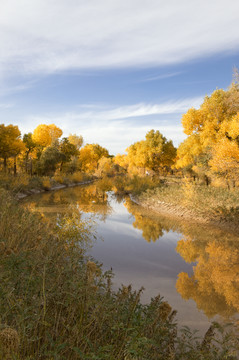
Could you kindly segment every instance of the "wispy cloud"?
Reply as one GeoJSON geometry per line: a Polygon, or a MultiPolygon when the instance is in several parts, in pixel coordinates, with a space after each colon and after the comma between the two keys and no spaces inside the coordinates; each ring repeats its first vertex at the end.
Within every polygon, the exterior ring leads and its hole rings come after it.
{"type": "Polygon", "coordinates": [[[172,0],[167,2],[160,0],[132,0],[126,3],[119,0],[93,0],[89,1],[69,0],[50,1],[46,0],[8,0],[1,1],[0,23],[0,40],[1,44],[0,63],[0,76],[13,75],[17,73],[52,73],[75,69],[144,66],[154,66],[184,62],[188,60],[221,52],[235,51],[239,46],[238,20],[239,4],[236,0],[196,0],[192,1],[184,0],[172,0]]]}
{"type": "MultiPolygon", "coordinates": [[[[99,120],[104,121],[112,121],[126,119],[131,118],[146,117],[151,115],[174,114],[179,114],[187,111],[189,107],[199,107],[204,97],[197,97],[195,98],[190,98],[181,100],[173,101],[169,101],[164,103],[158,104],[150,104],[142,103],[117,107],[108,106],[104,105],[97,105],[91,104],[87,105],[83,105],[83,109],[87,106],[89,110],[88,111],[68,112],[61,116],[57,115],[57,119],[63,123],[70,121],[87,121],[97,121],[99,120]]],[[[55,116],[49,115],[45,117],[45,121],[51,121],[55,116]]],[[[42,118],[37,116],[34,119],[39,121],[42,118]]]]}
{"type": "Polygon", "coordinates": [[[183,73],[180,71],[179,73],[179,71],[177,72],[169,73],[157,75],[151,76],[145,79],[141,80],[141,82],[147,82],[160,80],[169,78],[177,76],[183,73]]]}
{"type": "Polygon", "coordinates": [[[185,138],[180,122],[182,113],[186,112],[190,106],[198,107],[202,101],[202,97],[185,99],[158,104],[150,104],[142,103],[130,105],[112,107],[102,104],[91,104],[78,106],[77,111],[71,112],[42,114],[38,115],[28,115],[23,122],[22,132],[32,131],[35,127],[41,123],[49,124],[54,123],[62,128],[65,136],[73,132],[83,135],[85,141],[90,143],[97,142],[109,149],[113,153],[122,152],[132,143],[144,138],[146,132],[153,128],[158,130],[163,133],[166,137],[173,140],[176,145],[185,138]],[[167,119],[167,123],[164,119],[166,115],[171,117],[171,121],[167,119]],[[87,106],[87,111],[84,110],[87,106]]]}

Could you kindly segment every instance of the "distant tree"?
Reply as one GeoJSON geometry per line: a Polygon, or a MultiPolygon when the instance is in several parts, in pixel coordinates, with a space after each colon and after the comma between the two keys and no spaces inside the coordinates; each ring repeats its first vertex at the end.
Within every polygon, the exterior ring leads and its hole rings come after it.
{"type": "MultiPolygon", "coordinates": [[[[30,154],[32,154],[35,149],[36,149],[37,145],[35,141],[34,141],[32,137],[32,133],[28,132],[30,133],[24,134],[23,138],[23,142],[24,142],[26,148],[25,155],[25,167],[27,173],[27,171],[28,163],[30,154]]],[[[31,158],[30,170],[31,176],[32,174],[32,160],[31,158]]]]}
{"type": "Polygon", "coordinates": [[[5,173],[6,172],[7,166],[7,159],[11,157],[15,158],[14,159],[14,174],[16,174],[16,159],[19,154],[23,151],[25,150],[25,146],[20,137],[21,133],[18,127],[19,126],[10,125],[6,126],[2,123],[0,126],[0,156],[3,160],[4,166],[5,173]]]}
{"type": "Polygon", "coordinates": [[[129,166],[131,167],[133,166],[141,168],[145,170],[152,170],[157,172],[161,169],[168,168],[173,164],[176,156],[176,149],[173,145],[172,140],[168,141],[159,131],[151,130],[146,134],[145,139],[140,141],[133,144],[125,150],[128,152],[129,166]]]}
{"type": "Polygon", "coordinates": [[[62,136],[62,130],[54,124],[48,125],[42,124],[38,126],[37,127],[34,131],[32,137],[33,141],[38,145],[39,145],[43,148],[51,145],[58,139],[62,136]]]}
{"type": "Polygon", "coordinates": [[[68,137],[69,142],[74,145],[76,146],[77,150],[80,150],[81,146],[82,148],[83,142],[83,137],[81,135],[79,136],[75,134],[70,134],[68,137]]]}
{"type": "Polygon", "coordinates": [[[59,144],[56,142],[50,146],[46,147],[43,151],[41,155],[40,160],[37,165],[37,169],[39,174],[44,175],[52,175],[56,170],[58,166],[62,161],[63,159],[63,155],[60,150],[59,148],[59,144]]]}
{"type": "Polygon", "coordinates": [[[68,138],[63,138],[59,143],[59,150],[61,154],[61,160],[60,171],[62,171],[63,165],[68,162],[70,162],[73,156],[75,156],[79,155],[79,151],[77,148],[77,146],[70,142],[68,138]]]}
{"type": "Polygon", "coordinates": [[[109,157],[109,153],[108,150],[102,147],[98,144],[86,144],[80,151],[79,160],[82,171],[89,172],[93,173],[98,167],[99,162],[100,158],[105,157],[109,157]]]}

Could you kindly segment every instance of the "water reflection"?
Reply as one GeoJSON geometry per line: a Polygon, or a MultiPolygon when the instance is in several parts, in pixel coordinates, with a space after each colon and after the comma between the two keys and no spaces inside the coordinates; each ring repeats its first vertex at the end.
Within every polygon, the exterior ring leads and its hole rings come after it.
{"type": "Polygon", "coordinates": [[[235,236],[223,233],[217,233],[212,237],[207,235],[203,240],[201,237],[196,238],[188,237],[178,242],[177,250],[182,257],[188,262],[196,261],[197,263],[193,270],[193,275],[191,276],[184,272],[179,274],[176,286],[177,289],[184,299],[193,299],[196,303],[198,308],[202,310],[209,317],[219,314],[226,318],[234,314],[239,312],[239,239],[235,236]]]}
{"type": "Polygon", "coordinates": [[[112,189],[112,182],[109,178],[90,185],[64,189],[56,192],[51,192],[35,196],[25,200],[33,209],[44,213],[47,217],[56,216],[56,214],[70,212],[72,206],[77,207],[80,216],[84,214],[93,214],[97,217],[98,232],[104,239],[104,243],[99,241],[93,248],[92,253],[98,260],[103,262],[106,270],[112,267],[115,273],[116,285],[131,283],[136,287],[145,286],[149,291],[143,299],[147,300],[161,292],[173,307],[181,311],[181,323],[200,327],[200,320],[205,325],[204,330],[208,324],[202,312],[209,318],[219,315],[225,319],[230,318],[239,312],[239,240],[238,236],[218,229],[173,218],[155,214],[138,206],[128,198],[124,199],[108,191],[112,189]],[[200,311],[196,311],[196,306],[200,311]],[[182,298],[189,301],[185,302],[182,298]]]}
{"type": "Polygon", "coordinates": [[[183,236],[183,239],[178,241],[176,250],[187,263],[194,264],[193,269],[193,273],[191,276],[185,272],[179,272],[176,284],[176,289],[185,300],[193,299],[197,305],[198,309],[203,311],[210,318],[219,315],[228,320],[234,315],[239,312],[239,238],[237,235],[218,229],[203,225],[186,222],[167,217],[151,215],[133,203],[129,199],[124,203],[129,212],[134,216],[135,220],[133,226],[141,230],[143,236],[148,242],[152,241],[156,241],[166,232],[172,230],[180,232],[183,236]]]}
{"type": "Polygon", "coordinates": [[[57,214],[63,213],[63,214],[71,212],[73,206],[78,208],[79,212],[97,214],[101,221],[105,221],[108,215],[112,212],[112,208],[108,199],[108,194],[107,192],[110,187],[111,182],[101,181],[103,182],[98,181],[97,185],[94,183],[90,185],[86,186],[82,186],[69,188],[57,191],[40,194],[25,200],[24,202],[34,211],[38,211],[49,216],[53,216],[57,214]]]}

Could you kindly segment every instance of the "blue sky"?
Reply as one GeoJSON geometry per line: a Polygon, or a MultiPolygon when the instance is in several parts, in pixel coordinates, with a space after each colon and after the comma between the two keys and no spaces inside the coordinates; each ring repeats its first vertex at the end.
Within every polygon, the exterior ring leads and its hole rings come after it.
{"type": "Polygon", "coordinates": [[[84,137],[85,143],[98,143],[108,149],[112,154],[123,153],[131,143],[143,139],[147,131],[152,129],[159,130],[177,146],[185,137],[181,125],[181,115],[191,107],[198,107],[206,94],[210,94],[216,87],[226,89],[231,82],[233,66],[239,67],[239,3],[235,0],[130,0],[126,1],[118,0],[0,0],[0,123],[18,125],[22,133],[33,131],[35,127],[41,123],[54,123],[63,129],[65,136],[75,133],[84,137]]]}

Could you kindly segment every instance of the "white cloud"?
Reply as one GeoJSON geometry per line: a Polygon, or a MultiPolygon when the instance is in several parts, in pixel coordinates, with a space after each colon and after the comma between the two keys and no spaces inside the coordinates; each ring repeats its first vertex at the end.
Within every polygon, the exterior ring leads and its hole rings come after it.
{"type": "MultiPolygon", "coordinates": [[[[83,111],[65,113],[64,115],[57,115],[58,122],[60,121],[62,124],[67,123],[70,121],[77,121],[88,124],[89,121],[110,121],[126,119],[131,118],[144,117],[152,115],[173,114],[179,114],[184,112],[188,110],[188,108],[193,107],[197,108],[202,103],[203,97],[196,97],[181,100],[171,101],[159,104],[148,104],[142,103],[117,107],[108,106],[104,105],[97,105],[91,104],[79,106],[83,111]],[[84,111],[85,106],[89,111],[84,111]]],[[[43,119],[48,122],[55,118],[55,116],[50,114],[43,119]]],[[[37,116],[33,119],[39,120],[43,118],[37,116]]]]}
{"type": "Polygon", "coordinates": [[[175,146],[185,138],[180,122],[182,113],[186,112],[190,106],[198,107],[202,101],[202,97],[199,97],[158,104],[145,104],[143,103],[118,107],[95,104],[78,106],[78,111],[53,114],[44,114],[27,116],[20,127],[23,133],[33,131],[35,127],[41,123],[49,124],[54,123],[63,130],[65,137],[72,133],[81,134],[87,143],[98,143],[108,149],[113,154],[124,152],[129,145],[144,138],[146,133],[153,128],[160,131],[166,137],[173,140],[175,146]],[[171,116],[171,121],[167,119],[167,123],[163,118],[164,115],[171,116]]]}
{"type": "Polygon", "coordinates": [[[87,68],[139,66],[155,66],[181,62],[199,57],[238,49],[239,43],[238,21],[239,17],[239,2],[232,0],[180,0],[146,0],[132,0],[127,2],[119,0],[93,0],[89,1],[77,0],[1,0],[0,11],[0,76],[11,75],[18,73],[49,73],[65,70],[87,68]]]}

